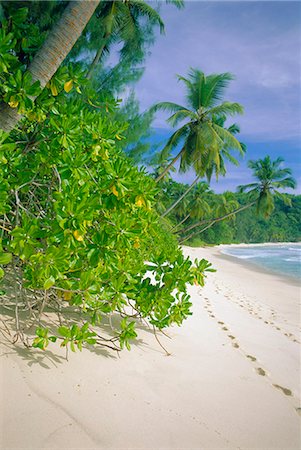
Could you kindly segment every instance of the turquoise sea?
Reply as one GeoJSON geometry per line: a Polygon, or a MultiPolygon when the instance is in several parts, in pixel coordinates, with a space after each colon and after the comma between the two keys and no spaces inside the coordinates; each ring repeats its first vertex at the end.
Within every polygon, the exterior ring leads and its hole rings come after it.
{"type": "Polygon", "coordinates": [[[223,253],[245,261],[256,266],[290,278],[301,280],[301,243],[287,243],[289,244],[250,245],[243,247],[224,247],[221,252],[223,253]]]}

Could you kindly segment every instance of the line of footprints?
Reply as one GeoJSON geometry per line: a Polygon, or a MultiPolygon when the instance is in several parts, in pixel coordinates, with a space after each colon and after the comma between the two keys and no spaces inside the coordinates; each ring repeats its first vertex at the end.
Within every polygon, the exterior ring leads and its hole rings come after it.
{"type": "MultiPolygon", "coordinates": [[[[277,320],[284,323],[288,326],[290,326],[286,319],[281,319],[279,316],[278,318],[275,310],[266,306],[264,308],[257,304],[251,303],[245,296],[239,297],[234,297],[233,292],[225,287],[225,294],[215,282],[215,292],[219,294],[221,293],[228,299],[233,303],[237,304],[241,308],[245,310],[252,316],[257,319],[262,321],[276,330],[280,332],[290,340],[296,343],[301,343],[294,334],[283,329],[276,324],[275,324],[274,320],[278,319],[277,320]],[[265,317],[267,314],[268,318],[265,317]]],[[[299,330],[301,333],[301,328],[299,330]]]]}
{"type": "MultiPolygon", "coordinates": [[[[211,304],[208,297],[204,297],[205,302],[204,307],[210,317],[215,319],[222,330],[225,332],[232,343],[232,348],[239,349],[242,354],[250,361],[255,364],[255,369],[256,373],[260,376],[269,377],[267,371],[263,368],[258,366],[258,361],[256,357],[245,352],[240,346],[235,336],[231,332],[226,324],[222,321],[217,319],[213,312],[211,304]]],[[[293,397],[293,394],[291,390],[278,384],[271,382],[274,387],[282,392],[285,396],[293,397]]],[[[297,413],[301,416],[301,408],[295,408],[297,413]]]]}

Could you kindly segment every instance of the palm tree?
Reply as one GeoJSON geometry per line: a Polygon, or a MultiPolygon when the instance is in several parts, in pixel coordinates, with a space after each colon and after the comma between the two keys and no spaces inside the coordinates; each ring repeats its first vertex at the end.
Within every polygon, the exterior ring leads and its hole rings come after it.
{"type": "MultiPolygon", "coordinates": [[[[225,141],[225,145],[220,149],[219,157],[220,161],[219,171],[214,160],[208,167],[206,171],[206,176],[208,181],[210,182],[213,172],[215,172],[217,179],[219,174],[225,176],[226,172],[225,160],[229,161],[236,166],[240,165],[238,161],[231,153],[231,148],[229,148],[229,143],[225,141]]],[[[162,217],[163,217],[170,213],[177,204],[188,194],[195,184],[197,184],[203,175],[201,172],[194,180],[184,193],[163,213],[162,217]]],[[[237,124],[233,124],[229,127],[225,129],[233,135],[240,133],[240,128],[237,124]]],[[[214,118],[214,122],[220,127],[224,127],[226,119],[225,115],[217,118],[214,118]]],[[[241,148],[240,152],[241,156],[245,154],[246,148],[245,144],[239,142],[241,148]]]]}
{"type": "Polygon", "coordinates": [[[233,103],[226,101],[221,102],[225,90],[229,83],[234,77],[230,73],[214,74],[207,76],[201,71],[196,69],[191,69],[187,78],[178,75],[178,80],[185,83],[187,91],[187,107],[169,102],[160,102],[150,109],[155,112],[159,110],[167,111],[172,113],[167,122],[172,126],[176,126],[185,120],[185,124],[172,134],[161,153],[168,154],[183,141],[182,148],[156,180],[160,181],[175,163],[180,159],[180,170],[185,171],[192,166],[198,175],[204,176],[210,168],[218,174],[221,169],[221,148],[235,149],[242,153],[241,145],[231,132],[221,126],[217,121],[221,118],[243,113],[243,107],[238,103],[233,103]]]}
{"type": "MultiPolygon", "coordinates": [[[[102,1],[98,15],[101,18],[103,27],[103,35],[98,49],[91,64],[87,74],[87,78],[91,78],[93,72],[102,57],[104,52],[111,43],[123,42],[123,46],[121,50],[121,55],[126,57],[130,54],[132,58],[135,53],[140,54],[144,39],[144,32],[141,23],[145,21],[151,25],[158,25],[162,34],[164,31],[164,24],[158,12],[143,0],[111,0],[109,1],[102,1]]],[[[183,7],[183,0],[172,0],[167,3],[172,3],[179,8],[183,7]]]]}
{"type": "Polygon", "coordinates": [[[275,205],[274,206],[275,196],[283,200],[287,205],[291,204],[291,200],[277,189],[293,188],[297,187],[295,179],[291,176],[292,172],[290,168],[280,168],[285,159],[278,157],[275,161],[271,161],[270,156],[266,156],[264,159],[260,159],[256,161],[250,160],[247,166],[253,170],[253,176],[257,178],[257,182],[239,186],[237,188],[239,193],[247,192],[250,198],[250,202],[220,216],[207,221],[201,221],[181,231],[186,232],[199,227],[199,226],[209,222],[201,231],[195,231],[181,239],[179,243],[182,243],[196,234],[200,234],[218,222],[233,216],[238,213],[256,204],[256,213],[267,219],[273,212],[275,205]]]}
{"type": "MultiPolygon", "coordinates": [[[[28,72],[32,75],[32,82],[39,81],[42,89],[52,77],[66,57],[72,48],[84,29],[95,10],[100,0],[91,1],[74,1],[70,2],[64,11],[59,21],[50,32],[44,43],[35,56],[28,68],[28,72]]],[[[17,111],[17,109],[10,107],[7,103],[0,105],[0,129],[8,132],[12,130],[22,117],[17,111]]]]}
{"type": "Polygon", "coordinates": [[[252,160],[248,162],[248,167],[252,169],[254,177],[259,181],[250,184],[238,186],[238,192],[247,192],[252,197],[257,197],[256,203],[257,207],[256,209],[258,214],[262,214],[266,219],[270,216],[274,209],[275,205],[274,203],[275,197],[282,199],[285,203],[290,204],[290,202],[286,196],[278,190],[280,189],[291,188],[296,188],[296,180],[291,176],[292,172],[290,168],[281,168],[282,163],[284,162],[284,158],[278,157],[275,161],[271,161],[270,156],[266,156],[264,159],[260,159],[256,161],[252,160]]]}
{"type": "Polygon", "coordinates": [[[209,185],[205,182],[201,182],[196,185],[191,193],[186,197],[187,201],[185,204],[185,201],[181,202],[181,206],[178,205],[176,209],[177,214],[180,207],[181,215],[185,217],[171,229],[174,231],[177,229],[190,218],[199,220],[207,216],[211,213],[211,208],[209,204],[210,196],[213,192],[209,187],[209,185]]]}

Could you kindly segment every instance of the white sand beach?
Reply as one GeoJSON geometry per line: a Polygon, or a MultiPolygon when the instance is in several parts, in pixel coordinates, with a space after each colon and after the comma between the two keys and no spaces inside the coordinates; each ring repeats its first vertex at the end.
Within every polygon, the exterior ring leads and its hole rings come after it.
{"type": "Polygon", "coordinates": [[[158,450],[181,449],[194,450],[225,449],[230,450],[263,449],[296,450],[301,448],[300,421],[300,287],[268,273],[260,273],[230,257],[222,256],[218,247],[201,249],[184,247],[185,254],[195,258],[207,258],[218,271],[208,275],[206,286],[202,288],[195,286],[190,289],[193,303],[193,315],[179,328],[175,327],[168,331],[171,340],[164,336],[159,338],[172,355],[166,356],[151,332],[144,328],[139,331],[139,338],[130,351],[124,350],[119,357],[104,350],[69,353],[69,361],[65,361],[65,353],[53,343],[46,352],[38,350],[28,351],[21,347],[5,346],[1,348],[0,446],[2,450],[15,449],[149,449],[158,450]]]}

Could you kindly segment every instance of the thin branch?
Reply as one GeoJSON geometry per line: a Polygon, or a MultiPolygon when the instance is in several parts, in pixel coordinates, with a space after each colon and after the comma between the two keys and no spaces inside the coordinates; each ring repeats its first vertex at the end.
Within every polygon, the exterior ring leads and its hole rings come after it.
{"type": "Polygon", "coordinates": [[[166,349],[160,341],[157,335],[156,331],[155,326],[153,326],[153,330],[155,338],[162,349],[165,351],[166,355],[166,356],[170,356],[172,354],[166,350],[166,349]]]}

